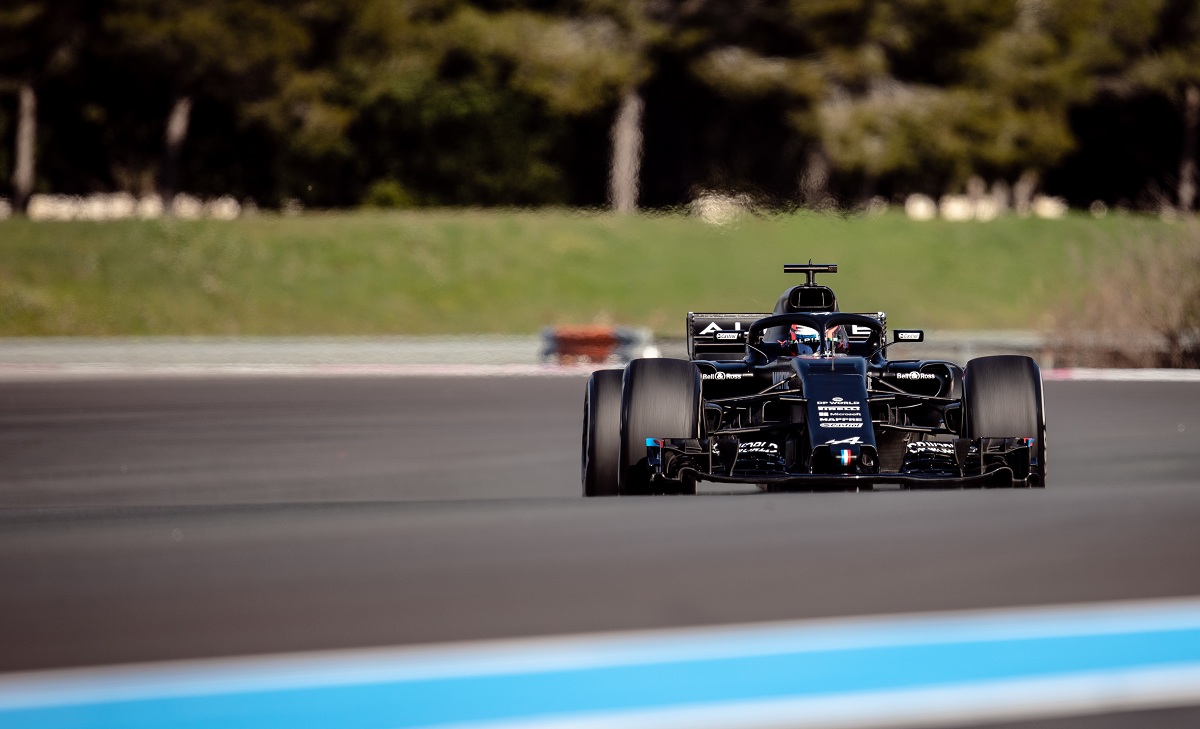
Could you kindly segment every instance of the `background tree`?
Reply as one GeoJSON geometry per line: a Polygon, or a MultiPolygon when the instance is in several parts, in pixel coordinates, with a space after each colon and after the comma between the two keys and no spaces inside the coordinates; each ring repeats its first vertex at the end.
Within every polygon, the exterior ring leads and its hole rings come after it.
{"type": "Polygon", "coordinates": [[[1007,180],[1038,174],[1045,190],[1084,205],[1095,199],[1188,209],[1196,205],[1196,130],[1200,122],[1200,0],[753,0],[749,2],[646,0],[225,0],[12,0],[0,7],[0,120],[6,151],[0,160],[20,202],[35,188],[78,194],[100,190],[147,192],[157,185],[169,200],[184,178],[192,192],[252,197],[271,205],[296,197],[308,205],[610,205],[622,210],[680,205],[706,189],[750,193],[765,204],[814,206],[957,190],[974,175],[1007,180]]]}
{"type": "Polygon", "coordinates": [[[588,116],[607,106],[635,73],[629,42],[612,18],[594,15],[559,15],[546,8],[504,7],[494,10],[467,3],[398,4],[369,0],[358,5],[344,35],[337,72],[352,95],[351,139],[381,140],[387,151],[383,165],[371,164],[373,198],[412,203],[446,203],[523,204],[571,201],[572,188],[562,173],[590,151],[572,148],[569,138],[590,126],[588,116]]]}
{"type": "Polygon", "coordinates": [[[798,132],[815,134],[819,158],[825,156],[841,179],[842,196],[865,198],[882,189],[893,193],[949,191],[960,187],[974,174],[1013,176],[1025,167],[1050,164],[1070,147],[1070,134],[1066,130],[1066,94],[1039,93],[1040,86],[1052,81],[1060,93],[1071,81],[1055,77],[1053,50],[1038,42],[1035,26],[1023,24],[1016,3],[982,0],[876,3],[849,1],[792,5],[793,18],[815,53],[810,68],[823,81],[819,103],[792,116],[798,132]]]}
{"type": "Polygon", "coordinates": [[[69,73],[77,68],[90,32],[94,32],[104,7],[103,3],[91,3],[84,0],[67,0],[52,3],[47,0],[16,0],[0,9],[0,91],[6,90],[15,92],[17,99],[15,118],[12,184],[14,210],[24,213],[34,188],[36,173],[35,167],[38,93],[41,86],[48,81],[69,73]]]}
{"type": "Polygon", "coordinates": [[[106,16],[106,29],[113,35],[116,51],[141,70],[138,76],[165,90],[170,100],[165,126],[161,186],[164,204],[169,211],[178,186],[179,161],[197,98],[212,99],[237,107],[245,115],[260,101],[297,82],[292,76],[297,58],[307,49],[309,40],[305,28],[289,3],[269,0],[115,0],[115,10],[106,16]]]}
{"type": "Polygon", "coordinates": [[[352,115],[348,126],[349,156],[343,162],[348,176],[371,181],[366,195],[375,202],[401,204],[528,204],[553,197],[562,187],[558,166],[549,160],[563,136],[561,122],[534,97],[515,86],[515,68],[504,47],[526,41],[537,29],[534,18],[498,17],[495,37],[480,31],[488,21],[477,9],[458,3],[395,4],[381,0],[367,0],[354,6],[339,40],[335,76],[352,115]]]}
{"type": "Polygon", "coordinates": [[[1197,190],[1196,169],[1196,140],[1200,125],[1200,3],[1180,0],[1160,0],[1123,8],[1124,12],[1114,19],[1109,8],[1102,8],[1097,14],[1105,20],[1107,33],[1100,36],[1109,40],[1108,52],[1095,60],[1094,72],[1101,92],[1127,99],[1139,95],[1156,95],[1164,98],[1177,108],[1181,130],[1175,201],[1179,208],[1189,212],[1194,210],[1197,190]]]}

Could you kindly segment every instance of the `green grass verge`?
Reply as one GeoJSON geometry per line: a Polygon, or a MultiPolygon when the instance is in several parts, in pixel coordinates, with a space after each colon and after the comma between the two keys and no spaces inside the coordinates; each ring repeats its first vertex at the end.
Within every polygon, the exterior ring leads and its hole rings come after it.
{"type": "Polygon", "coordinates": [[[1097,220],[1075,215],[1058,221],[1007,218],[987,223],[912,222],[899,215],[846,218],[807,214],[748,220],[718,228],[681,216],[618,216],[557,211],[430,211],[309,214],[297,217],[260,216],[233,221],[150,221],[38,223],[15,219],[0,222],[0,335],[275,335],[532,333],[549,324],[603,322],[649,326],[659,333],[681,336],[686,311],[769,311],[781,290],[799,280],[781,272],[785,262],[837,262],[842,273],[823,279],[837,290],[843,310],[887,311],[892,325],[933,328],[1034,329],[1045,327],[1062,301],[1084,297],[1084,264],[1116,259],[1121,250],[1147,240],[1171,238],[1177,228],[1153,219],[1123,215],[1097,220]]]}

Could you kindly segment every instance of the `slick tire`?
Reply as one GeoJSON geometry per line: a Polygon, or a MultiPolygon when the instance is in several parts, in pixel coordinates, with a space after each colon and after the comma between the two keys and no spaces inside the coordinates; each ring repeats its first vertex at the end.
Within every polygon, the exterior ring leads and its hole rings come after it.
{"type": "Polygon", "coordinates": [[[586,384],[582,446],[582,488],[584,497],[618,496],[618,476],[620,465],[621,410],[623,370],[601,370],[593,373],[586,384]]]}
{"type": "MultiPolygon", "coordinates": [[[[625,368],[622,388],[619,490],[621,495],[643,495],[656,492],[646,458],[646,438],[700,438],[702,427],[701,377],[699,371],[690,361],[673,359],[636,359],[625,368]]],[[[695,493],[695,481],[689,481],[671,493],[695,493]]]]}
{"type": "Polygon", "coordinates": [[[1042,381],[1039,368],[1033,359],[1024,356],[1002,355],[972,359],[966,366],[963,396],[963,435],[968,438],[989,437],[1022,437],[1034,439],[1031,455],[1031,485],[1044,488],[1046,484],[1046,425],[1042,381]]]}

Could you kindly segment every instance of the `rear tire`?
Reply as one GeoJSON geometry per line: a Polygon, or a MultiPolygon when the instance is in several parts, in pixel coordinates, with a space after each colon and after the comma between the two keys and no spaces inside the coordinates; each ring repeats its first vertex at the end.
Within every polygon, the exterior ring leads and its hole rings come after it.
{"type": "Polygon", "coordinates": [[[585,396],[582,450],[582,476],[583,496],[589,497],[618,495],[618,474],[620,465],[621,409],[623,372],[619,370],[601,370],[593,373],[587,383],[585,396]]]}
{"type": "MultiPolygon", "coordinates": [[[[621,407],[621,446],[619,488],[620,495],[639,495],[653,493],[655,488],[646,461],[646,439],[651,437],[690,439],[701,438],[701,375],[691,361],[672,359],[636,359],[625,368],[621,407]]],[[[694,492],[694,481],[689,489],[686,483],[681,490],[694,492]]]]}
{"type": "Polygon", "coordinates": [[[1046,429],[1042,381],[1039,368],[1034,360],[1026,356],[1002,355],[973,359],[966,365],[963,401],[963,435],[968,438],[991,437],[1015,437],[1032,438],[1030,473],[1036,477],[1031,485],[1044,488],[1046,484],[1046,429]]]}

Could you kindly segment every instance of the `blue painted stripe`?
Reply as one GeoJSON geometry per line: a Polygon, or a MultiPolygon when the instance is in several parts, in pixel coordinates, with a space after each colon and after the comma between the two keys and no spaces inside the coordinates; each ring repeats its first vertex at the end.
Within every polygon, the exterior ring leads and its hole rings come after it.
{"type": "Polygon", "coordinates": [[[0,680],[0,726],[46,728],[96,726],[136,729],[165,726],[290,727],[318,726],[403,728],[527,721],[737,703],[847,697],[859,694],[938,690],[1020,681],[1058,680],[1065,677],[1200,668],[1200,599],[1162,604],[1017,612],[996,616],[942,616],[683,631],[666,636],[597,637],[478,648],[450,647],[389,654],[300,659],[298,666],[281,659],[240,665],[222,679],[220,663],[193,671],[164,668],[157,683],[153,666],[118,675],[117,681],[103,671],[54,673],[0,680]]]}

